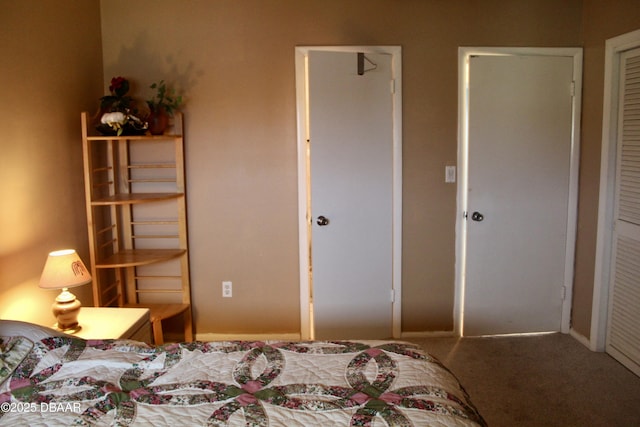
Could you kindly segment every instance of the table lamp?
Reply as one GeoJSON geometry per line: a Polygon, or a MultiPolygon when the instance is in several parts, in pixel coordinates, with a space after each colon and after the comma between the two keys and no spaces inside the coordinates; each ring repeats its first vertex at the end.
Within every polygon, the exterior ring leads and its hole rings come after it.
{"type": "Polygon", "coordinates": [[[77,318],[80,311],[81,305],[80,301],[76,299],[75,295],[68,291],[69,288],[86,284],[91,281],[91,277],[82,261],[73,249],[57,250],[49,254],[41,276],[39,287],[46,289],[62,289],[61,293],[57,296],[52,306],[53,313],[57,320],[57,328],[62,331],[69,332],[76,332],[82,328],[78,323],[77,318]]]}

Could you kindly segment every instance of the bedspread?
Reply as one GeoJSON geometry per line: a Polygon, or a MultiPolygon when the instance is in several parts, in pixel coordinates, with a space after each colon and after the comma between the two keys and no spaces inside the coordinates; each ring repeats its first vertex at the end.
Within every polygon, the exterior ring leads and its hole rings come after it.
{"type": "Polygon", "coordinates": [[[49,337],[36,342],[31,350],[0,388],[0,424],[13,426],[102,425],[134,426],[138,425],[169,426],[278,426],[295,427],[326,426],[481,426],[485,424],[454,375],[436,360],[412,344],[393,341],[279,342],[202,342],[171,344],[155,347],[131,341],[88,341],[65,337],[49,337]]]}

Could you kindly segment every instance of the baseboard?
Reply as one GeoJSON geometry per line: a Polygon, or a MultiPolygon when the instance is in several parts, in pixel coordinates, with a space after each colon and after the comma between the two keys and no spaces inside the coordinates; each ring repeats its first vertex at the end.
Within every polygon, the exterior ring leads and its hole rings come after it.
{"type": "MultiPolygon", "coordinates": [[[[300,333],[279,333],[257,334],[235,334],[213,333],[203,333],[194,335],[196,340],[205,342],[210,341],[272,341],[276,340],[281,341],[300,341],[301,337],[300,333]]],[[[412,339],[410,338],[427,338],[450,337],[457,336],[453,331],[419,331],[417,332],[402,332],[400,338],[412,339]]]]}
{"type": "Polygon", "coordinates": [[[279,333],[257,334],[233,334],[211,333],[202,333],[195,336],[196,340],[205,342],[212,341],[300,341],[301,337],[300,333],[279,333]]]}
{"type": "Polygon", "coordinates": [[[571,328],[569,332],[570,337],[571,336],[579,342],[591,350],[592,350],[590,340],[581,334],[576,331],[572,328],[571,328]]]}
{"type": "Polygon", "coordinates": [[[402,332],[400,338],[427,338],[448,337],[453,337],[458,336],[452,331],[412,331],[408,332],[402,332]]]}

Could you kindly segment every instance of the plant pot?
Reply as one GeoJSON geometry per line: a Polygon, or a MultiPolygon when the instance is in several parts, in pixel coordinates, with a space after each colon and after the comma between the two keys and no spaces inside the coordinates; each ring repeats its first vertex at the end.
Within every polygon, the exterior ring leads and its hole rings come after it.
{"type": "Polygon", "coordinates": [[[167,113],[163,110],[151,112],[147,118],[149,132],[154,135],[162,135],[168,126],[169,121],[169,117],[167,113]]]}

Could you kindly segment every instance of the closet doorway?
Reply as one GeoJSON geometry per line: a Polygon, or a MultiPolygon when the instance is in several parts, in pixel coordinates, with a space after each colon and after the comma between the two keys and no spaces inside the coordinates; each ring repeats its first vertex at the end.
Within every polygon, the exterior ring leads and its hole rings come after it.
{"type": "Polygon", "coordinates": [[[603,133],[600,178],[600,196],[598,216],[598,230],[590,344],[591,350],[607,352],[635,373],[640,376],[640,332],[637,326],[640,321],[640,211],[640,180],[638,176],[640,144],[640,113],[638,107],[640,103],[640,30],[607,40],[605,58],[605,89],[603,107],[603,133]]]}

